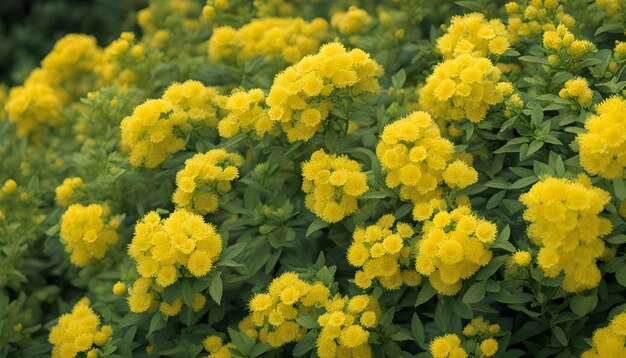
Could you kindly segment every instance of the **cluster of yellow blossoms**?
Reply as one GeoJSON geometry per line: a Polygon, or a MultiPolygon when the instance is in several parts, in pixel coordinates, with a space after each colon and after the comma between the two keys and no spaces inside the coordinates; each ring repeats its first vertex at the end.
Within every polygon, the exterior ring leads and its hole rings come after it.
{"type": "Polygon", "coordinates": [[[227,97],[221,107],[229,113],[220,120],[217,127],[219,135],[224,138],[230,138],[237,134],[242,132],[246,133],[253,132],[258,136],[261,137],[272,130],[274,126],[274,121],[270,120],[267,111],[264,107],[265,96],[262,90],[257,88],[247,91],[242,91],[236,92],[227,97]]]}
{"type": "Polygon", "coordinates": [[[580,146],[580,163],[587,172],[593,175],[598,175],[606,179],[614,179],[626,176],[626,134],[623,129],[626,127],[626,119],[623,114],[626,113],[626,99],[623,99],[618,96],[613,96],[596,106],[597,115],[591,117],[586,120],[585,125],[586,132],[581,133],[577,136],[577,140],[580,146]]]}
{"type": "Polygon", "coordinates": [[[543,44],[547,51],[548,55],[548,62],[553,65],[566,65],[588,53],[597,51],[595,45],[589,41],[576,39],[573,33],[570,32],[566,26],[561,24],[555,30],[543,32],[543,44]]]}
{"type": "Polygon", "coordinates": [[[381,217],[376,223],[365,228],[357,228],[353,234],[353,240],[347,252],[347,258],[350,265],[361,268],[355,275],[355,284],[364,289],[369,288],[376,278],[384,288],[392,290],[399,289],[404,283],[408,286],[417,286],[420,282],[420,277],[410,265],[410,240],[415,233],[409,224],[399,222],[394,225],[395,218],[391,213],[381,217]]]}
{"type": "Polygon", "coordinates": [[[479,346],[481,354],[487,357],[493,357],[498,350],[499,344],[493,337],[493,335],[498,334],[501,328],[498,324],[491,324],[481,316],[478,316],[470,321],[469,325],[466,325],[463,331],[463,335],[470,337],[477,337],[481,342],[479,346]]]}
{"type": "Polygon", "coordinates": [[[66,103],[76,99],[88,92],[93,85],[100,77],[99,73],[102,67],[102,50],[97,46],[95,37],[78,34],[69,34],[58,41],[52,50],[41,62],[41,67],[33,70],[22,86],[15,87],[11,89],[5,108],[11,121],[16,123],[19,136],[23,137],[32,135],[36,138],[38,133],[45,127],[52,127],[60,125],[62,120],[61,115],[62,106],[66,103]]]}
{"type": "Polygon", "coordinates": [[[380,88],[377,79],[383,72],[383,68],[369,57],[367,53],[359,49],[354,49],[348,52],[341,43],[333,42],[325,45],[321,48],[318,54],[306,56],[298,63],[289,67],[277,75],[265,102],[270,106],[268,114],[272,120],[280,122],[281,127],[290,142],[299,140],[308,141],[318,131],[326,126],[325,122],[332,107],[332,99],[339,97],[330,95],[342,89],[350,89],[350,97],[353,98],[364,92],[375,92],[380,88]]]}
{"type": "Polygon", "coordinates": [[[428,219],[436,209],[441,209],[445,207],[445,202],[442,198],[442,192],[440,185],[445,181],[450,187],[463,188],[473,184],[477,179],[477,172],[466,164],[460,161],[456,161],[450,164],[453,158],[454,146],[449,140],[442,138],[439,128],[426,112],[414,112],[388,125],[384,129],[376,149],[376,153],[382,166],[386,171],[386,185],[398,192],[402,200],[410,200],[414,203],[413,216],[415,220],[422,221],[428,219]]]}
{"type": "Polygon", "coordinates": [[[352,6],[346,11],[338,11],[332,15],[331,22],[332,27],[337,29],[341,34],[350,35],[363,31],[372,23],[372,18],[366,11],[356,6],[352,6]]]}
{"type": "Polygon", "coordinates": [[[559,4],[560,0],[534,0],[521,3],[512,1],[506,4],[505,8],[508,14],[508,24],[507,28],[509,36],[509,40],[514,44],[521,38],[525,38],[539,35],[544,31],[553,31],[557,24],[563,24],[568,27],[572,27],[575,23],[575,19],[564,11],[564,7],[559,4]]]}
{"type": "Polygon", "coordinates": [[[145,54],[145,48],[143,44],[137,42],[134,33],[130,32],[123,32],[118,39],[114,40],[104,49],[105,61],[103,77],[113,79],[113,83],[121,88],[126,87],[129,83],[134,83],[140,79],[137,72],[129,68],[130,67],[136,70],[142,66],[143,58],[145,54]],[[128,66],[130,61],[134,65],[128,66]]]}
{"type": "Polygon", "coordinates": [[[239,61],[249,60],[259,56],[263,56],[270,60],[277,57],[289,63],[295,63],[306,55],[313,53],[319,48],[321,41],[327,37],[328,23],[320,17],[308,22],[300,18],[276,18],[270,17],[253,20],[239,29],[228,26],[219,27],[214,29],[208,45],[209,49],[209,58],[214,61],[226,58],[235,58],[239,61]]]}
{"type": "Polygon", "coordinates": [[[592,104],[593,92],[589,87],[588,83],[586,79],[581,77],[576,77],[565,82],[564,88],[559,91],[559,97],[572,100],[575,103],[582,107],[588,107],[592,104]]]}
{"type": "Polygon", "coordinates": [[[175,153],[184,149],[186,144],[186,137],[196,127],[216,128],[217,124],[216,108],[212,101],[219,95],[213,87],[206,87],[198,81],[189,80],[183,83],[174,83],[167,88],[161,99],[150,99],[135,108],[132,114],[121,121],[122,147],[130,153],[129,161],[134,167],[144,166],[148,168],[154,168],[169,158],[175,153]]]}
{"type": "Polygon", "coordinates": [[[184,168],[179,171],[176,176],[176,182],[177,188],[173,195],[173,202],[177,207],[185,209],[195,213],[203,215],[215,212],[218,207],[219,193],[227,192],[231,190],[231,182],[239,177],[239,172],[237,167],[243,163],[243,158],[238,154],[228,152],[221,148],[209,150],[207,153],[199,153],[186,160],[184,168]]]}
{"type": "Polygon", "coordinates": [[[269,344],[275,348],[300,340],[306,333],[306,329],[296,322],[296,318],[301,314],[312,313],[313,308],[321,308],[327,304],[330,293],[329,289],[320,282],[310,284],[299,278],[297,274],[292,272],[286,272],[273,280],[269,285],[267,293],[256,294],[249,302],[249,306],[254,324],[260,328],[258,337],[261,342],[269,344]]]}
{"type": "Polygon", "coordinates": [[[437,39],[437,48],[446,60],[455,58],[463,54],[469,54],[478,57],[485,57],[491,54],[499,56],[504,54],[510,46],[508,41],[506,28],[502,22],[498,19],[494,19],[487,21],[482,13],[471,13],[463,16],[453,16],[450,25],[445,34],[437,39]]]}
{"type": "Polygon", "coordinates": [[[491,259],[493,253],[488,249],[495,239],[497,230],[496,225],[489,221],[477,218],[468,206],[461,206],[449,212],[440,210],[431,220],[424,223],[422,238],[416,245],[417,253],[415,265],[417,272],[428,277],[431,284],[438,293],[451,296],[459,292],[462,286],[462,280],[469,278],[481,267],[487,265],[491,259]]]}
{"type": "Polygon", "coordinates": [[[77,266],[85,266],[92,260],[99,260],[104,257],[108,248],[118,242],[119,237],[116,231],[119,225],[119,221],[114,218],[109,219],[110,214],[110,210],[107,205],[92,204],[88,206],[84,206],[79,204],[73,204],[66,210],[61,219],[60,232],[60,237],[66,244],[65,251],[71,254],[70,261],[77,266]]]}
{"type": "Polygon", "coordinates": [[[340,156],[326,153],[322,148],[312,154],[310,160],[302,163],[302,175],[303,179],[302,190],[306,193],[305,202],[306,207],[322,219],[330,223],[335,223],[352,214],[358,209],[358,197],[364,194],[369,188],[367,184],[367,176],[361,170],[360,164],[344,155],[340,156]]]}
{"type": "Polygon", "coordinates": [[[318,317],[318,322],[321,328],[317,340],[317,355],[321,358],[344,357],[372,357],[372,350],[368,343],[369,333],[368,329],[373,329],[379,322],[381,311],[377,300],[372,296],[364,294],[350,298],[337,295],[326,304],[326,312],[318,317]]]}
{"type": "Polygon", "coordinates": [[[150,212],[137,222],[133,239],[128,248],[129,255],[137,261],[137,270],[143,278],[156,277],[156,283],[164,288],[176,282],[179,276],[184,275],[183,266],[195,277],[201,277],[207,274],[222,251],[222,242],[221,237],[212,224],[204,222],[202,217],[184,210],[176,210],[166,219],[162,221],[158,213],[150,212]]]}
{"type": "Polygon", "coordinates": [[[224,344],[222,338],[216,335],[211,335],[206,338],[203,342],[204,349],[209,353],[208,358],[230,358],[234,356],[230,351],[230,348],[237,348],[232,342],[230,343],[224,344]]]}
{"type": "Polygon", "coordinates": [[[461,340],[459,336],[455,334],[448,334],[443,336],[437,337],[430,342],[429,347],[430,352],[434,358],[467,358],[468,356],[467,352],[461,347],[461,340]]]}
{"type": "Polygon", "coordinates": [[[601,238],[611,232],[613,224],[607,219],[599,216],[610,197],[609,193],[599,188],[593,187],[587,177],[582,176],[576,181],[548,177],[533,185],[528,192],[520,196],[520,200],[527,208],[522,217],[531,223],[528,227],[528,237],[541,248],[537,258],[540,267],[547,277],[556,277],[564,270],[562,288],[569,292],[580,292],[597,286],[602,278],[595,261],[605,253],[606,248],[601,238]]]}
{"type": "Polygon", "coordinates": [[[436,66],[433,73],[426,80],[426,84],[418,90],[420,108],[429,112],[435,119],[452,120],[460,120],[467,119],[473,123],[477,123],[483,120],[491,106],[503,102],[505,96],[513,94],[513,85],[508,82],[500,82],[501,70],[492,64],[490,60],[484,57],[478,57],[468,54],[462,54],[452,59],[444,61],[436,66]]]}
{"type": "Polygon", "coordinates": [[[100,356],[98,348],[93,347],[94,344],[100,347],[104,346],[112,335],[113,331],[111,325],[105,325],[98,328],[100,324],[100,320],[97,315],[89,306],[90,302],[88,298],[83,298],[73,307],[71,313],[66,313],[59,317],[58,322],[51,330],[49,336],[49,341],[53,346],[51,354],[52,358],[72,358],[77,356],[80,352],[85,352],[87,358],[95,358],[100,356]]]}
{"type": "Polygon", "coordinates": [[[581,358],[593,358],[616,357],[626,357],[626,313],[620,313],[612,319],[608,326],[596,330],[593,335],[592,340],[592,348],[582,353],[581,358]]]}
{"type": "Polygon", "coordinates": [[[72,204],[75,191],[83,186],[83,182],[82,178],[78,177],[73,177],[64,179],[63,183],[55,188],[55,192],[56,196],[55,199],[58,205],[66,207],[72,204]]]}

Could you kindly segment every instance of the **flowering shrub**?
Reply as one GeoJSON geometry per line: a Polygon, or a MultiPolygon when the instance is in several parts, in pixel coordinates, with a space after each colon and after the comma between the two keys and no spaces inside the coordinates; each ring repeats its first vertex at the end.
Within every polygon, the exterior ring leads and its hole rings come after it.
{"type": "Polygon", "coordinates": [[[128,27],[111,29],[112,38],[98,40],[90,34],[68,34],[51,46],[36,68],[13,73],[14,85],[0,87],[0,357],[386,357],[623,357],[626,351],[626,51],[624,3],[582,0],[454,1],[151,0],[129,4],[146,6],[128,18],[128,27]]]}

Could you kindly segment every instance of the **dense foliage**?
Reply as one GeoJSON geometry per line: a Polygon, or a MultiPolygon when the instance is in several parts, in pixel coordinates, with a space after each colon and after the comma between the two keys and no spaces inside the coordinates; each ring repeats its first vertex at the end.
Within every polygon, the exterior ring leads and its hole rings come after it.
{"type": "MultiPolygon", "coordinates": [[[[621,0],[417,1],[153,0],[136,14],[138,32],[122,32],[123,19],[111,19],[104,31],[117,31],[120,36],[101,47],[91,34],[66,34],[18,86],[0,88],[0,356],[107,357],[151,356],[208,357],[308,356],[317,357],[626,357],[626,26],[626,2],[621,0]]],[[[131,1],[118,12],[93,14],[115,16],[138,5],[131,1]]]]}

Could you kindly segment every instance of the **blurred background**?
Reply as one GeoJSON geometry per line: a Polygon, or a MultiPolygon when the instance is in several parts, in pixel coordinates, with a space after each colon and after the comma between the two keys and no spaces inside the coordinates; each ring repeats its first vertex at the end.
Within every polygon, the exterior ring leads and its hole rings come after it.
{"type": "Polygon", "coordinates": [[[0,83],[4,83],[10,86],[21,83],[32,69],[37,66],[43,57],[47,54],[58,39],[68,33],[85,33],[94,35],[102,47],[119,36],[120,30],[130,30],[135,28],[135,10],[143,8],[147,5],[147,0],[1,0],[0,5],[0,83]]]}

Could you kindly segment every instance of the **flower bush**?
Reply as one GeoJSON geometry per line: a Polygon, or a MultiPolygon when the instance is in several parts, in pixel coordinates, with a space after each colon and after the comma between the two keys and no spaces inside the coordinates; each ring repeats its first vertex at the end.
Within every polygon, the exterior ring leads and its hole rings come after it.
{"type": "Polygon", "coordinates": [[[108,40],[74,32],[49,45],[49,53],[29,69],[10,74],[16,83],[0,86],[0,357],[432,357],[622,357],[626,352],[626,31],[625,5],[621,1],[555,0],[417,2],[408,0],[363,1],[241,0],[131,0],[128,19],[111,21],[108,40]]]}

